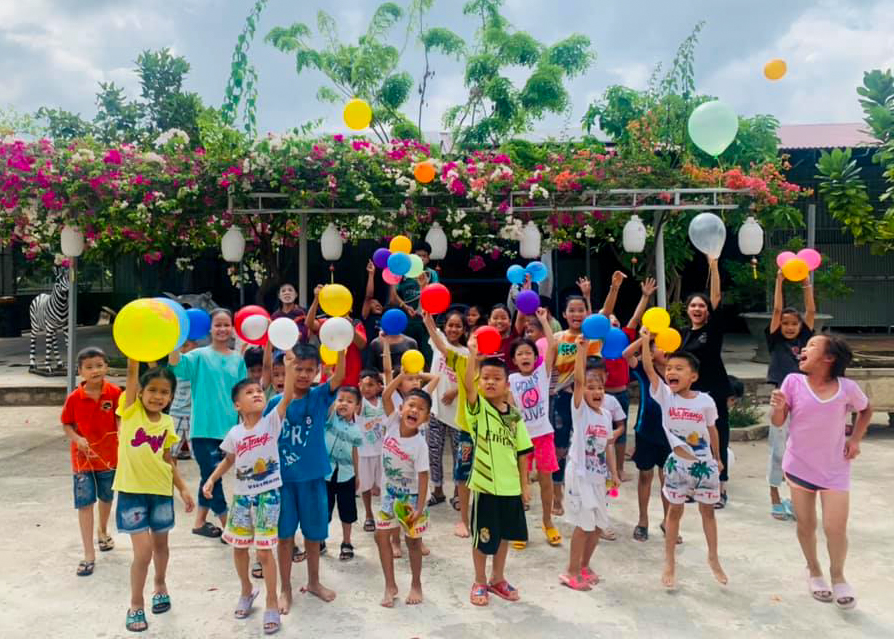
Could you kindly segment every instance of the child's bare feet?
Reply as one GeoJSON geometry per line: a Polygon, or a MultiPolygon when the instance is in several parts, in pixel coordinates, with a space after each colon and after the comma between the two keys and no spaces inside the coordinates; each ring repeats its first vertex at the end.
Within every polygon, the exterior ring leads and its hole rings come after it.
{"type": "Polygon", "coordinates": [[[303,587],[302,586],[301,593],[308,593],[313,595],[327,603],[333,601],[336,597],[335,591],[327,588],[320,583],[303,587]]]}
{"type": "Polygon", "coordinates": [[[402,551],[401,546],[399,541],[395,542],[394,543],[393,539],[391,543],[392,547],[393,558],[402,558],[402,551]]]}
{"type": "Polygon", "coordinates": [[[279,610],[280,614],[284,615],[289,614],[292,603],[292,593],[291,588],[283,588],[279,596],[279,610]]]}
{"type": "Polygon", "coordinates": [[[721,566],[718,558],[709,558],[708,562],[716,580],[723,585],[728,585],[728,578],[721,566]]]}
{"type": "Polygon", "coordinates": [[[392,588],[386,588],[380,605],[387,608],[393,608],[398,594],[398,589],[396,586],[392,588]]]}
{"type": "Polygon", "coordinates": [[[415,605],[419,604],[423,602],[423,595],[422,591],[421,586],[411,586],[410,591],[405,601],[407,605],[415,605]]]}
{"type": "Polygon", "coordinates": [[[663,570],[661,579],[663,584],[665,588],[670,589],[676,588],[675,573],[675,565],[666,563],[663,570]]]}
{"type": "Polygon", "coordinates": [[[461,538],[467,538],[471,535],[465,523],[461,522],[457,522],[454,528],[454,535],[461,538]]]}
{"type": "Polygon", "coordinates": [[[423,542],[419,545],[421,545],[421,552],[422,556],[426,556],[430,555],[430,549],[426,546],[424,542],[423,542]]]}

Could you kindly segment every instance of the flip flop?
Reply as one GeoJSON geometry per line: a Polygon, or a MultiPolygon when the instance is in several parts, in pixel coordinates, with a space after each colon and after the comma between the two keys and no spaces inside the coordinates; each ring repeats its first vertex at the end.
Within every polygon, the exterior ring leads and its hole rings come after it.
{"type": "Polygon", "coordinates": [[[209,522],[205,522],[202,526],[192,529],[192,533],[196,535],[212,538],[217,538],[221,537],[223,531],[219,527],[215,526],[209,522]]]}
{"type": "Polygon", "coordinates": [[[527,547],[527,542],[521,541],[512,541],[511,543],[511,547],[516,550],[523,550],[527,547]]]}
{"type": "Polygon", "coordinates": [[[552,526],[548,528],[545,526],[541,526],[546,536],[548,542],[550,546],[559,546],[562,541],[562,537],[560,533],[556,527],[552,526]]]}
{"type": "Polygon", "coordinates": [[[797,519],[794,512],[793,507],[791,500],[782,500],[782,504],[789,518],[794,521],[797,521],[797,519]]]}
{"type": "MultiPolygon", "coordinates": [[[[659,527],[661,530],[664,536],[666,537],[666,529],[664,523],[661,523],[659,527]]],[[[681,535],[678,534],[676,544],[679,545],[683,543],[683,539],[681,535]]]]}
{"type": "Polygon", "coordinates": [[[811,577],[808,570],[807,575],[807,581],[808,589],[813,598],[824,603],[831,603],[833,600],[833,591],[822,576],[816,577],[811,577]]]}
{"type": "Polygon", "coordinates": [[[98,539],[98,546],[101,552],[111,551],[115,546],[114,539],[110,536],[106,536],[106,537],[98,539]]]}
{"type": "Polygon", "coordinates": [[[93,574],[95,565],[95,561],[80,561],[76,573],[77,576],[82,577],[89,576],[93,574]]]}
{"type": "Polygon", "coordinates": [[[292,559],[292,563],[298,563],[303,562],[306,558],[306,552],[302,550],[297,546],[293,548],[292,559]]]}
{"type": "Polygon", "coordinates": [[[635,526],[633,533],[633,539],[637,541],[644,542],[648,540],[648,528],[644,526],[635,526]]]}
{"type": "Polygon", "coordinates": [[[375,521],[372,519],[366,519],[363,525],[363,530],[366,532],[375,532],[375,521]]]}
{"type": "Polygon", "coordinates": [[[726,492],[722,492],[720,498],[720,500],[714,504],[714,510],[724,509],[727,505],[728,501],[728,497],[726,492]]]}
{"type": "Polygon", "coordinates": [[[281,626],[281,618],[278,609],[270,610],[269,609],[264,611],[263,624],[264,633],[268,635],[274,634],[280,630],[281,626]]]}
{"type": "Polygon", "coordinates": [[[460,505],[459,498],[458,496],[454,496],[449,499],[451,505],[455,511],[460,511],[460,505]]]}
{"type": "Polygon", "coordinates": [[[608,528],[601,531],[600,539],[607,541],[616,541],[618,537],[614,530],[608,528]]]}
{"type": "Polygon", "coordinates": [[[340,549],[339,560],[344,561],[350,560],[354,558],[354,548],[352,544],[346,543],[341,543],[340,549]]]}
{"type": "Polygon", "coordinates": [[[259,590],[253,590],[250,596],[240,596],[238,600],[234,615],[238,619],[246,619],[250,614],[253,603],[259,594],[259,590]]]}
{"type": "Polygon", "coordinates": [[[504,580],[494,584],[488,584],[487,590],[505,600],[512,602],[518,601],[520,597],[517,589],[509,584],[508,581],[504,580]]]}
{"type": "Polygon", "coordinates": [[[584,579],[590,584],[595,585],[599,583],[600,579],[599,575],[594,572],[588,568],[585,567],[581,569],[580,576],[584,579]]]}
{"type": "Polygon", "coordinates": [[[777,504],[773,504],[771,510],[771,516],[775,519],[781,521],[786,521],[789,517],[788,513],[785,507],[782,503],[777,504]]]}
{"type": "Polygon", "coordinates": [[[857,604],[856,594],[851,585],[845,582],[831,585],[835,603],[839,609],[848,610],[855,608],[857,604]]]}
{"type": "Polygon", "coordinates": [[[580,575],[576,576],[572,576],[565,574],[559,574],[559,580],[561,584],[573,590],[580,591],[587,591],[591,590],[590,584],[580,575]]]}
{"type": "Polygon", "coordinates": [[[171,608],[171,604],[170,595],[167,593],[155,593],[152,597],[152,606],[151,610],[153,614],[161,614],[170,610],[171,608]]]}
{"type": "Polygon", "coordinates": [[[447,497],[443,494],[439,495],[433,494],[429,498],[427,502],[427,506],[432,507],[438,505],[447,501],[447,497]]]}
{"type": "Polygon", "coordinates": [[[132,611],[128,609],[126,620],[126,630],[133,632],[145,632],[148,628],[148,624],[146,620],[144,611],[142,608],[132,612],[132,611]],[[136,626],[141,625],[141,628],[136,626]]]}
{"type": "Polygon", "coordinates": [[[470,593],[470,601],[473,605],[481,607],[489,605],[489,598],[488,587],[484,584],[474,583],[470,593]]]}
{"type": "Polygon", "coordinates": [[[255,562],[252,568],[251,573],[251,577],[258,579],[263,579],[263,565],[259,562],[255,562]]]}

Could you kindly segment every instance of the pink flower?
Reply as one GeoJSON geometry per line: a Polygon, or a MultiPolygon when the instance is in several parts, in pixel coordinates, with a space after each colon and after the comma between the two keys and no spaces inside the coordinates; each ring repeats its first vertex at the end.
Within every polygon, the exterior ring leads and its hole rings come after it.
{"type": "Polygon", "coordinates": [[[453,179],[449,185],[449,189],[453,194],[458,196],[462,196],[466,195],[467,190],[465,185],[458,179],[453,179]]]}
{"type": "Polygon", "coordinates": [[[333,137],[333,141],[336,143],[343,143],[344,141],[344,135],[340,134],[335,134],[333,137]]]}
{"type": "Polygon", "coordinates": [[[499,248],[495,247],[490,251],[490,256],[493,261],[495,261],[499,259],[501,255],[501,251],[499,248]]]}
{"type": "Polygon", "coordinates": [[[109,149],[106,155],[102,161],[107,164],[111,164],[120,165],[122,162],[122,156],[119,150],[115,149],[109,149]]]}
{"type": "Polygon", "coordinates": [[[475,255],[469,260],[468,265],[471,270],[475,272],[479,271],[485,268],[486,264],[483,258],[479,255],[475,255]]]}
{"type": "Polygon", "coordinates": [[[509,156],[505,154],[500,154],[495,156],[491,161],[495,164],[502,164],[507,165],[511,164],[511,160],[509,156]]]}
{"type": "Polygon", "coordinates": [[[559,243],[558,248],[561,252],[572,253],[573,244],[571,241],[566,241],[559,243]]]}
{"type": "Polygon", "coordinates": [[[151,181],[140,174],[138,174],[132,179],[132,184],[136,186],[143,185],[147,186],[151,184],[151,181]]]}
{"type": "Polygon", "coordinates": [[[159,251],[153,251],[143,255],[143,259],[146,263],[150,265],[161,261],[162,257],[162,253],[159,251]]]}

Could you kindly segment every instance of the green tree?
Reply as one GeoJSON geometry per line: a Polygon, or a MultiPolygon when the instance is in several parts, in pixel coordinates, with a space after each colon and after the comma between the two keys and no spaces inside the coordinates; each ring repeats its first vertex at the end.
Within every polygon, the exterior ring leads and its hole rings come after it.
{"type": "Polygon", "coordinates": [[[199,138],[198,117],[204,107],[197,93],[183,91],[183,82],[190,69],[190,65],[184,57],[171,55],[168,48],[157,51],[145,51],[138,55],[136,72],[140,79],[143,108],[148,119],[147,128],[152,135],[175,128],[185,131],[190,137],[191,142],[199,138]]]}
{"type": "Polygon", "coordinates": [[[35,113],[35,119],[43,124],[41,125],[46,131],[48,137],[56,141],[65,142],[90,136],[95,132],[92,124],[84,119],[78,114],[59,108],[40,107],[35,113]]]}
{"type": "Polygon", "coordinates": [[[422,77],[418,87],[419,99],[419,104],[417,124],[418,129],[421,133],[423,109],[427,105],[425,97],[429,81],[434,78],[435,72],[431,66],[431,54],[438,51],[444,55],[460,59],[465,51],[465,43],[463,39],[448,29],[440,27],[435,27],[422,30],[420,17],[420,29],[419,40],[423,47],[425,64],[422,77]]]}
{"type": "Polygon", "coordinates": [[[256,115],[257,97],[257,73],[255,68],[249,61],[248,52],[256,30],[258,21],[266,5],[267,0],[257,0],[247,18],[243,30],[238,37],[231,61],[231,71],[225,91],[225,96],[221,111],[222,124],[234,127],[240,105],[244,102],[243,117],[243,129],[253,140],[257,135],[257,119],[256,115]]]}
{"type": "Polygon", "coordinates": [[[113,83],[100,83],[100,91],[96,94],[97,113],[93,120],[95,138],[107,144],[119,142],[138,143],[144,140],[146,134],[144,119],[146,115],[144,105],[137,102],[127,100],[122,87],[118,87],[113,83]]]}

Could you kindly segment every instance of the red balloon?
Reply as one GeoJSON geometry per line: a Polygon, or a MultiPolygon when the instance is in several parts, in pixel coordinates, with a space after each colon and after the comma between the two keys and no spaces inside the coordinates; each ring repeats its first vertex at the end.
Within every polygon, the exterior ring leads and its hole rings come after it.
{"type": "Polygon", "coordinates": [[[254,315],[261,315],[270,320],[270,315],[263,307],[255,305],[249,305],[238,310],[233,317],[234,328],[237,335],[242,341],[254,345],[262,345],[266,344],[267,338],[266,333],[258,340],[251,340],[245,337],[241,330],[242,323],[248,317],[254,315]]]}
{"type": "Polygon", "coordinates": [[[424,289],[422,289],[420,296],[420,304],[422,308],[430,314],[434,315],[445,312],[451,303],[451,296],[447,287],[440,283],[428,284],[424,289]]]}
{"type": "Polygon", "coordinates": [[[490,355],[496,353],[500,348],[502,339],[498,330],[491,326],[483,326],[476,330],[474,334],[478,341],[478,353],[485,355],[490,355]]]}

